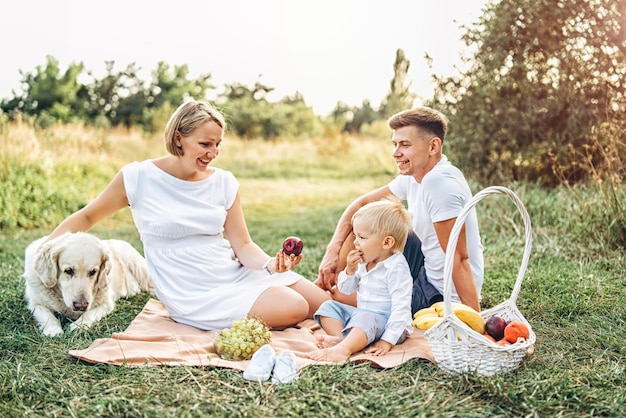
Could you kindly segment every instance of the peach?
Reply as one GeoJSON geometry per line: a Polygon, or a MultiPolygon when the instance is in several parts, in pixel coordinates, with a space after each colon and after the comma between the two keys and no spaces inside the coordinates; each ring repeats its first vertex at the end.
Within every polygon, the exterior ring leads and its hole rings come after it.
{"type": "Polygon", "coordinates": [[[504,337],[508,342],[512,343],[516,343],[519,338],[528,339],[530,334],[530,332],[528,328],[523,322],[514,320],[507,325],[504,330],[504,337]]]}

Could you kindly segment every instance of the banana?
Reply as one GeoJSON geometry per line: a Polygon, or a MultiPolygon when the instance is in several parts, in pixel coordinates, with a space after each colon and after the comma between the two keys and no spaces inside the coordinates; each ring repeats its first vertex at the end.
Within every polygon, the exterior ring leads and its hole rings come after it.
{"type": "MultiPolygon", "coordinates": [[[[430,308],[432,308],[436,310],[438,314],[442,315],[443,317],[444,305],[444,301],[439,301],[441,302],[437,302],[430,306],[430,308]]],[[[458,307],[462,307],[467,306],[460,303],[455,302],[451,302],[451,307],[452,305],[453,310],[458,307]]]]}
{"type": "Polygon", "coordinates": [[[423,315],[433,314],[438,315],[438,312],[432,307],[428,307],[419,310],[414,314],[413,318],[416,319],[423,315]]]}
{"type": "Polygon", "coordinates": [[[418,318],[414,319],[412,323],[414,327],[423,330],[429,329],[438,322],[442,319],[435,313],[426,313],[419,316],[418,318]]]}
{"type": "Polygon", "coordinates": [[[467,306],[463,305],[463,308],[454,308],[453,310],[455,314],[459,319],[465,323],[471,328],[478,333],[482,335],[485,331],[485,321],[479,313],[475,310],[467,306]]]}
{"type": "MultiPolygon", "coordinates": [[[[451,302],[452,308],[455,315],[463,322],[475,331],[483,335],[485,331],[485,321],[477,311],[470,307],[460,303],[451,302]]],[[[438,315],[443,316],[444,306],[444,302],[437,302],[429,308],[434,308],[438,315]]]]}

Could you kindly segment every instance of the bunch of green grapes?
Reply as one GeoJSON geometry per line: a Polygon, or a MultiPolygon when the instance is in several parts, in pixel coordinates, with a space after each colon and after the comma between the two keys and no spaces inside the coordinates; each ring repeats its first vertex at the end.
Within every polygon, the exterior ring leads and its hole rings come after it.
{"type": "Polygon", "coordinates": [[[248,360],[262,346],[270,342],[271,338],[271,331],[269,327],[257,318],[249,316],[233,322],[231,328],[227,328],[213,333],[213,338],[217,353],[224,359],[233,361],[248,360]]]}

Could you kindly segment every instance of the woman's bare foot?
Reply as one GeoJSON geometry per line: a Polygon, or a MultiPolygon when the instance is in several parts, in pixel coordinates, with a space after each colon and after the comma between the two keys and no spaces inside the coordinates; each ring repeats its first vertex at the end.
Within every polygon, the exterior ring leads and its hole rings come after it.
{"type": "Polygon", "coordinates": [[[316,344],[318,348],[328,348],[336,345],[342,341],[343,337],[339,336],[323,335],[318,335],[317,337],[316,335],[317,344],[316,344]]]}
{"type": "Polygon", "coordinates": [[[346,361],[350,356],[352,354],[350,350],[340,344],[338,344],[329,348],[325,348],[307,353],[306,354],[307,357],[313,360],[320,361],[325,361],[338,363],[342,363],[346,361]]]}

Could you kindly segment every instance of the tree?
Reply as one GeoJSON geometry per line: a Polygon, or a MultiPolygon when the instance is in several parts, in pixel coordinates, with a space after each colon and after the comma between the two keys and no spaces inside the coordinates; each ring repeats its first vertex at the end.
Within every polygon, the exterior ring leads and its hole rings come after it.
{"type": "Polygon", "coordinates": [[[406,57],[402,49],[398,49],[393,67],[394,69],[394,76],[391,81],[389,91],[377,110],[372,107],[369,100],[364,100],[360,106],[351,107],[339,101],[329,116],[332,121],[338,125],[343,125],[342,132],[359,133],[364,126],[370,125],[377,121],[384,120],[398,112],[412,107],[416,97],[416,95],[410,92],[410,82],[406,81],[410,62],[406,57]]]}
{"type": "Polygon", "coordinates": [[[22,84],[22,95],[17,95],[11,100],[2,103],[2,110],[8,113],[21,112],[27,115],[37,115],[43,118],[68,122],[73,118],[74,110],[78,110],[76,99],[82,85],[78,81],[79,75],[85,70],[82,63],[71,63],[65,72],[61,72],[58,60],[51,56],[47,56],[45,66],[37,66],[34,73],[21,73],[23,77],[22,84]]]}
{"type": "Polygon", "coordinates": [[[272,117],[269,103],[266,98],[267,94],[274,89],[257,81],[252,88],[240,83],[235,83],[225,86],[225,91],[220,100],[220,106],[225,109],[230,127],[234,131],[237,136],[249,139],[261,137],[266,137],[267,133],[274,130],[268,125],[272,123],[272,117]]]}
{"type": "Polygon", "coordinates": [[[152,81],[147,90],[147,94],[142,112],[141,123],[143,127],[146,131],[154,132],[163,129],[168,118],[166,112],[170,112],[183,102],[186,98],[191,97],[195,99],[206,99],[208,91],[215,87],[211,82],[211,74],[201,74],[197,78],[193,79],[189,77],[188,65],[171,66],[162,61],[157,63],[157,67],[152,73],[152,81]]]}
{"type": "Polygon", "coordinates": [[[616,123],[624,127],[626,74],[626,0],[504,0],[488,4],[483,15],[467,32],[464,38],[467,45],[476,47],[469,70],[459,77],[437,78],[436,100],[451,117],[453,148],[459,164],[482,180],[489,182],[527,179],[553,185],[561,181],[575,182],[585,180],[589,175],[589,162],[597,168],[603,164],[603,133],[607,131],[607,125],[616,123]]]}
{"type": "Polygon", "coordinates": [[[260,138],[269,140],[279,138],[296,138],[304,136],[315,136],[321,134],[323,127],[320,120],[314,113],[311,107],[307,106],[301,93],[297,92],[290,96],[286,96],[277,102],[269,102],[266,95],[275,89],[257,81],[252,88],[237,82],[226,86],[225,91],[217,104],[225,111],[230,127],[238,137],[249,139],[260,138]]]}
{"type": "Polygon", "coordinates": [[[175,65],[170,67],[167,63],[161,61],[157,63],[157,67],[152,73],[152,80],[149,97],[150,107],[160,107],[167,102],[177,107],[185,98],[190,97],[198,99],[203,99],[207,96],[207,91],[215,87],[211,82],[211,73],[203,74],[195,79],[190,79],[189,74],[188,65],[183,65],[179,66],[175,65]]]}
{"type": "Polygon", "coordinates": [[[141,84],[141,80],[137,83],[139,67],[134,63],[129,64],[123,71],[115,71],[115,61],[105,61],[106,75],[101,79],[96,79],[89,70],[88,74],[92,77],[92,81],[82,86],[76,101],[82,103],[80,113],[86,121],[98,124],[98,120],[106,120],[109,125],[116,122],[121,99],[120,95],[129,85],[136,84],[141,84]]]}
{"type": "Polygon", "coordinates": [[[386,97],[381,103],[379,112],[382,118],[386,119],[399,111],[407,109],[412,107],[416,96],[410,92],[410,82],[407,82],[407,76],[410,65],[410,61],[406,57],[402,49],[396,50],[396,56],[394,64],[394,76],[390,83],[390,89],[386,97]]]}
{"type": "Polygon", "coordinates": [[[367,124],[371,124],[375,121],[380,119],[379,113],[371,107],[369,100],[364,100],[361,107],[355,107],[351,112],[352,118],[345,125],[344,130],[345,132],[356,133],[360,132],[362,127],[367,124]]]}
{"type": "Polygon", "coordinates": [[[311,107],[307,105],[302,94],[297,91],[294,95],[283,97],[274,108],[274,119],[279,127],[280,136],[289,138],[310,137],[323,136],[324,128],[320,119],[316,116],[311,107]]]}
{"type": "Polygon", "coordinates": [[[148,105],[148,99],[150,96],[150,87],[146,85],[146,82],[139,78],[136,72],[141,69],[132,64],[128,68],[130,69],[119,80],[115,97],[116,101],[115,109],[111,113],[112,125],[123,125],[127,127],[136,126],[141,126],[143,123],[145,110],[148,105]]]}

